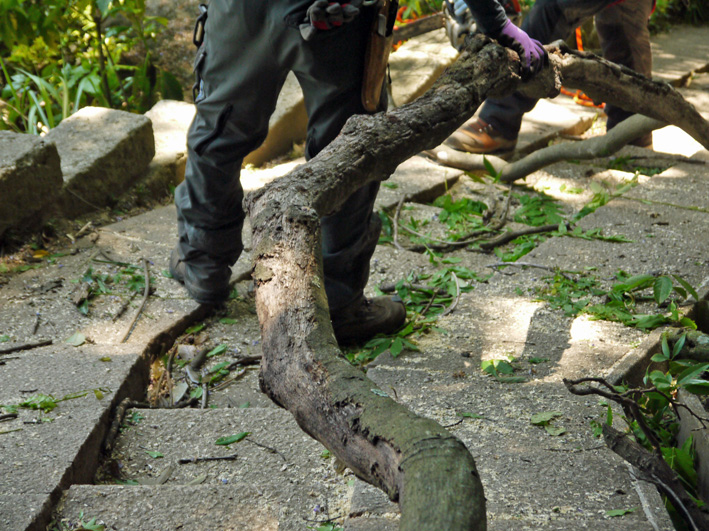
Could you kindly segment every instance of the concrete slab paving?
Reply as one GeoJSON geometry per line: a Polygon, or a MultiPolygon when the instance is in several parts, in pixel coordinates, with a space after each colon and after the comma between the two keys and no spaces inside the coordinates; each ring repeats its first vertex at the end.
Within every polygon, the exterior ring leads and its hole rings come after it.
{"type": "Polygon", "coordinates": [[[50,346],[15,355],[0,368],[4,382],[0,390],[0,403],[6,409],[17,405],[18,418],[2,423],[3,434],[0,440],[0,526],[3,530],[45,529],[52,508],[64,490],[73,484],[91,481],[98,462],[100,446],[108,427],[112,408],[125,396],[137,396],[147,384],[142,359],[132,346],[96,345],[77,347],[65,345],[50,346]],[[42,396],[53,397],[54,404],[47,403],[48,412],[19,405],[25,402],[41,400],[42,396]]]}
{"type": "Polygon", "coordinates": [[[333,470],[332,459],[322,458],[323,447],[300,430],[290,414],[283,410],[273,408],[218,409],[214,410],[134,410],[141,419],[119,436],[111,459],[118,463],[121,481],[140,481],[160,475],[169,467],[167,482],[146,491],[137,486],[128,488],[101,486],[70,490],[61,513],[64,519],[76,520],[79,511],[105,521],[109,529],[158,529],[150,522],[174,522],[174,505],[179,505],[191,514],[186,523],[189,529],[194,517],[200,515],[200,529],[253,529],[250,519],[255,513],[268,518],[260,523],[265,529],[302,530],[326,507],[332,515],[341,512],[349,491],[348,481],[353,477],[339,475],[333,470]],[[178,464],[178,460],[185,458],[227,456],[235,453],[238,457],[232,461],[213,461],[178,464]],[[217,439],[240,432],[251,434],[244,440],[228,447],[215,445],[217,439]],[[136,511],[133,506],[136,488],[152,507],[148,510],[136,511]],[[207,495],[224,502],[203,506],[207,495]],[[200,485],[187,490],[189,483],[197,481],[200,485]],[[159,452],[162,457],[154,458],[147,452],[159,452]],[[158,500],[173,500],[169,505],[158,500]]]}
{"type": "Polygon", "coordinates": [[[709,39],[707,39],[707,26],[697,26],[683,25],[673,27],[670,31],[651,37],[651,44],[653,60],[653,77],[667,81],[672,81],[681,77],[691,71],[704,66],[709,62],[709,39]]]}
{"type": "MultiPolygon", "coordinates": [[[[45,520],[60,491],[73,484],[60,515],[70,521],[96,517],[114,529],[300,529],[325,516],[313,510],[327,502],[330,516],[348,516],[346,530],[397,529],[396,507],[381,496],[368,499],[356,483],[349,503],[350,476],[335,475],[330,461],[320,458],[321,446],[298,430],[288,413],[271,406],[259,391],[255,371],[211,397],[218,410],[142,410],[143,420],[120,437],[118,451],[126,479],[154,479],[179,457],[228,451],[213,443],[218,436],[250,430],[254,441],[278,449],[286,458],[245,441],[236,445],[237,462],[175,463],[165,486],[76,485],[94,462],[110,410],[106,403],[145,388],[147,372],[142,358],[160,334],[167,334],[163,348],[190,322],[204,318],[179,285],[162,275],[175,238],[174,206],[105,227],[77,244],[77,254],[57,258],[53,265],[18,275],[0,290],[0,335],[10,336],[3,347],[83,332],[91,341],[117,343],[137,308],[113,323],[112,314],[127,292],[98,298],[85,317],[69,298],[98,250],[135,265],[148,257],[155,289],[127,346],[86,345],[78,349],[64,345],[13,355],[0,368],[14,385],[0,388],[0,404],[16,403],[24,397],[22,381],[56,397],[77,390],[91,390],[87,396],[58,403],[54,423],[19,424],[31,411],[21,409],[21,418],[2,423],[2,430],[23,428],[0,435],[0,445],[10,445],[20,458],[0,461],[0,528],[25,529],[45,520]],[[57,361],[52,349],[64,353],[59,362],[69,375],[55,378],[57,361]],[[92,392],[103,383],[112,382],[101,401],[92,392]],[[127,352],[123,358],[111,353],[112,362],[100,361],[100,352],[127,352]],[[49,440],[43,436],[60,427],[69,428],[49,440]],[[162,452],[162,458],[152,458],[145,450],[162,452]],[[90,382],[75,390],[74,381],[90,382]],[[187,484],[206,475],[200,485],[187,484]],[[20,368],[30,376],[17,378],[20,368]]],[[[546,271],[511,267],[484,282],[471,281],[476,289],[461,296],[457,309],[437,323],[448,332],[428,334],[418,339],[421,352],[405,352],[396,359],[386,352],[368,369],[372,378],[401,402],[447,426],[466,443],[476,460],[487,492],[490,530],[614,528],[671,529],[655,493],[633,478],[625,464],[593,438],[589,422],[604,414],[596,400],[573,397],[560,382],[561,378],[605,374],[633,351],[645,349],[649,335],[614,323],[569,318],[538,301],[535,289],[545,284],[546,271]],[[480,361],[512,357],[526,383],[503,384],[480,371],[480,361]],[[557,437],[530,423],[532,413],[560,411],[553,423],[567,431],[557,437]],[[620,519],[609,519],[604,513],[611,509],[634,509],[620,519]]],[[[679,273],[695,286],[707,286],[707,167],[664,158],[662,174],[639,178],[637,187],[582,220],[584,230],[600,227],[608,234],[624,234],[634,242],[622,244],[574,238],[550,238],[523,259],[537,264],[577,269],[589,265],[602,282],[610,283],[616,271],[679,273]]],[[[634,173],[608,169],[608,159],[585,163],[553,165],[527,179],[529,185],[563,201],[566,214],[575,212],[592,196],[591,182],[605,183],[612,189],[634,173]]],[[[415,157],[403,164],[383,187],[376,208],[393,208],[401,199],[426,204],[446,189],[466,186],[461,173],[415,157]]],[[[596,112],[559,98],[542,102],[527,118],[519,144],[522,149],[567,127],[584,127],[596,112]]],[[[430,275],[441,267],[422,254],[379,245],[374,255],[368,295],[380,284],[394,282],[411,273],[430,275]]],[[[208,341],[258,353],[257,324],[244,305],[229,304],[227,322],[211,321],[208,341]]],[[[460,250],[449,255],[485,278],[497,256],[460,250]]],[[[297,160],[268,172],[244,171],[244,188],[253,190],[302,162],[297,160]]],[[[235,268],[234,283],[247,278],[251,260],[247,250],[235,268]]],[[[649,166],[657,153],[627,149],[638,165],[649,166]]],[[[701,77],[690,96],[707,112],[701,77]]],[[[248,280],[235,284],[241,297],[248,298],[248,280]]],[[[657,151],[672,145],[656,132],[657,151]]],[[[112,264],[94,264],[94,270],[110,273],[112,264]]],[[[436,213],[429,207],[415,206],[415,211],[436,213]]]]}
{"type": "Polygon", "coordinates": [[[71,487],[63,504],[59,521],[70,524],[78,522],[82,515],[85,520],[95,518],[106,530],[121,531],[128,529],[146,531],[163,531],[169,529],[178,529],[186,531],[202,531],[206,529],[225,531],[281,531],[287,529],[300,530],[305,529],[301,523],[299,527],[291,527],[281,523],[289,513],[272,500],[264,499],[263,494],[251,486],[189,486],[181,485],[157,487],[104,485],[96,486],[75,485],[71,487]]]}

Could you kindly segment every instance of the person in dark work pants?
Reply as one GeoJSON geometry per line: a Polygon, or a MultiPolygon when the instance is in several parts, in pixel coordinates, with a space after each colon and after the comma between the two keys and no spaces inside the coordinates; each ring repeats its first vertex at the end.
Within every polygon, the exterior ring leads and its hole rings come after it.
{"type": "MultiPolygon", "coordinates": [[[[277,97],[290,70],[295,74],[303,91],[308,118],[305,158],[309,160],[337,136],[348,117],[366,112],[360,99],[366,45],[376,8],[361,0],[350,2],[360,11],[347,22],[339,25],[312,22],[317,29],[306,41],[300,25],[314,19],[308,15],[314,0],[213,0],[209,3],[202,43],[194,66],[197,74],[196,115],[188,133],[188,159],[184,181],[175,190],[179,240],[169,262],[173,277],[184,284],[191,297],[203,304],[217,304],[228,298],[230,270],[242,251],[243,191],[238,178],[243,158],[260,145],[267,135],[269,119],[276,108],[277,97]]],[[[371,182],[353,193],[339,211],[321,219],[325,287],[336,337],[340,343],[364,342],[378,333],[394,332],[405,322],[406,310],[400,299],[393,297],[364,298],[363,291],[369,276],[369,262],[378,241],[381,222],[372,212],[379,184],[371,182]]],[[[539,69],[546,57],[543,47],[511,24],[495,0],[468,0],[481,29],[521,54],[525,73],[539,69]]]]}
{"type": "MultiPolygon", "coordinates": [[[[649,18],[654,8],[655,0],[538,0],[523,21],[521,27],[532,37],[544,43],[566,38],[586,19],[595,15],[595,25],[601,43],[603,58],[630,68],[646,76],[651,77],[652,60],[648,24],[649,18]]],[[[514,149],[521,126],[523,115],[534,108],[538,100],[517,93],[503,98],[487,98],[477,117],[470,120],[447,139],[446,144],[455,149],[473,153],[499,153],[514,149]]],[[[608,116],[607,129],[611,129],[620,122],[634,114],[614,105],[606,105],[605,112],[608,116]]],[[[648,134],[633,141],[634,145],[652,148],[652,135],[648,134]]],[[[456,5],[462,4],[462,0],[457,0],[456,5]]]]}

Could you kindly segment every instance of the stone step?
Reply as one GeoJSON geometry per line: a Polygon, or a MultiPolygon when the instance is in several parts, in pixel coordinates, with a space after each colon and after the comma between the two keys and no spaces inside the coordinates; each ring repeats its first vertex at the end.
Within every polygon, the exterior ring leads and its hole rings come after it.
{"type": "Polygon", "coordinates": [[[51,397],[57,401],[52,411],[21,407],[17,409],[18,417],[0,423],[0,529],[10,531],[45,529],[52,509],[65,489],[74,484],[90,481],[98,464],[100,446],[110,423],[112,410],[125,396],[137,396],[147,383],[142,377],[146,373],[143,361],[134,346],[96,345],[74,347],[67,345],[54,345],[1,357],[3,383],[0,387],[0,402],[5,410],[42,395],[48,408],[52,407],[49,401],[51,397]]]}
{"type": "Polygon", "coordinates": [[[126,427],[119,437],[109,461],[111,469],[119,471],[120,481],[132,483],[161,481],[160,485],[118,485],[72,486],[59,512],[60,518],[76,521],[83,510],[84,518],[96,518],[110,529],[176,529],[181,523],[180,529],[260,529],[301,530],[328,515],[342,515],[346,509],[352,474],[340,475],[335,472],[332,458],[323,456],[324,447],[301,431],[289,413],[275,408],[228,409],[128,410],[126,427]],[[214,444],[219,438],[236,434],[248,431],[246,439],[227,447],[214,444]],[[234,460],[179,463],[180,459],[234,455],[234,460]]]}

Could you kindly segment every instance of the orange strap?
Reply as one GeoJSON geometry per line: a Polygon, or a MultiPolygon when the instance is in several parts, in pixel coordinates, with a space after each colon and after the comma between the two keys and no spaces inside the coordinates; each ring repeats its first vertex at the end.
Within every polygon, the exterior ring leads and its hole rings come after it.
{"type": "MultiPolygon", "coordinates": [[[[605,107],[605,103],[598,104],[594,103],[592,99],[585,95],[581,90],[577,90],[574,92],[568,90],[562,87],[560,93],[573,98],[574,102],[580,105],[602,109],[605,107]]],[[[575,31],[576,44],[579,51],[583,51],[582,33],[580,26],[575,31]]]]}

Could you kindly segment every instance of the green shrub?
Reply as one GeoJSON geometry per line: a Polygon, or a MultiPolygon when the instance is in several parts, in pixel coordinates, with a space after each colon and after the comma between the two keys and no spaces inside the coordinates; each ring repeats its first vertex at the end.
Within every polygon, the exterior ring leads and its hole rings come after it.
{"type": "Polygon", "coordinates": [[[0,128],[36,134],[43,134],[83,106],[92,105],[116,108],[136,112],[146,112],[160,96],[182,100],[181,88],[175,77],[154,67],[148,47],[167,23],[167,19],[145,16],[145,0],[3,0],[0,4],[0,96],[0,128]]]}

